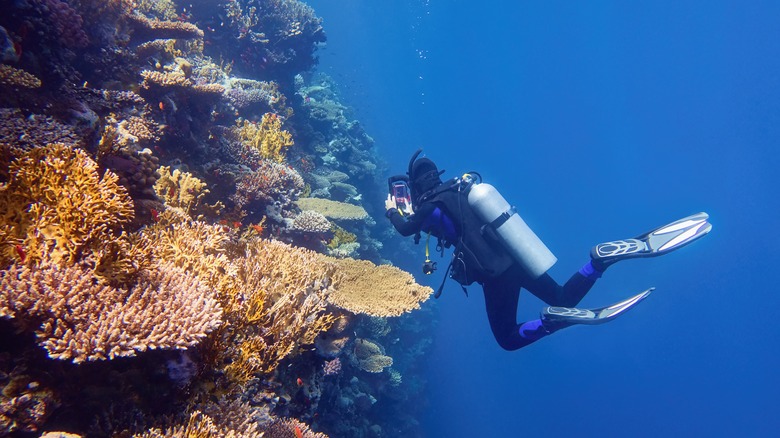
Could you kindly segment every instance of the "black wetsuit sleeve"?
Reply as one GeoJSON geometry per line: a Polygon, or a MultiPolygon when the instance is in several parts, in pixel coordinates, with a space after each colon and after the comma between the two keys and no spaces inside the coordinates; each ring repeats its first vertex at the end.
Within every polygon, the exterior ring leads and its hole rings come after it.
{"type": "Polygon", "coordinates": [[[394,227],[402,236],[410,236],[420,231],[424,220],[437,208],[431,204],[425,204],[412,215],[407,217],[400,214],[396,209],[388,210],[386,214],[394,227]]]}

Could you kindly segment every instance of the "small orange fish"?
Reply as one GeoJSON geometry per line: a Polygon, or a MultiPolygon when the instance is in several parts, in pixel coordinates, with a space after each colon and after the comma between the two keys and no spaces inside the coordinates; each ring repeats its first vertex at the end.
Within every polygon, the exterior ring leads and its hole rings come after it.
{"type": "Polygon", "coordinates": [[[296,381],[298,386],[300,387],[303,386],[304,382],[303,381],[299,376],[296,381]]]}
{"type": "Polygon", "coordinates": [[[241,226],[241,222],[235,221],[233,223],[234,228],[240,228],[241,226]]]}
{"type": "Polygon", "coordinates": [[[152,217],[155,222],[158,222],[159,220],[159,213],[158,211],[154,209],[150,209],[150,212],[152,217]]]}
{"type": "Polygon", "coordinates": [[[262,234],[264,230],[263,226],[258,224],[254,224],[250,226],[259,234],[262,234]]]}
{"type": "Polygon", "coordinates": [[[26,257],[26,253],[24,249],[21,244],[15,244],[15,249],[22,263],[25,261],[26,257]]]}
{"type": "Polygon", "coordinates": [[[294,431],[296,438],[303,438],[303,434],[299,426],[296,425],[294,428],[294,431]]]}
{"type": "Polygon", "coordinates": [[[162,101],[160,101],[158,107],[159,105],[159,109],[161,110],[164,110],[164,105],[162,101]]]}

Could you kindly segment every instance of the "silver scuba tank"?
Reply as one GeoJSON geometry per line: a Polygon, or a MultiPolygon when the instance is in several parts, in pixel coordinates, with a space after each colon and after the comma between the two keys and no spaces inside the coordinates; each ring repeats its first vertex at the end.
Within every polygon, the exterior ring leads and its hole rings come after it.
{"type": "Polygon", "coordinates": [[[468,196],[468,202],[480,219],[493,229],[506,249],[512,256],[533,278],[537,278],[546,272],[556,263],[557,259],[541,240],[528,226],[518,213],[492,185],[485,183],[475,183],[470,186],[468,196]]]}

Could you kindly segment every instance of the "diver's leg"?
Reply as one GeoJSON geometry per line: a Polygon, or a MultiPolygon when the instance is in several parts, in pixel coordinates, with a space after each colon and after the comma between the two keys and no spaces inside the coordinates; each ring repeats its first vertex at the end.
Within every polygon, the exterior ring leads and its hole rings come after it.
{"type": "Polygon", "coordinates": [[[522,285],[537,297],[549,305],[553,306],[568,307],[575,307],[589,291],[601,275],[601,272],[595,269],[590,262],[585,265],[568,280],[565,285],[561,286],[548,274],[546,273],[536,279],[527,278],[522,285]]]}
{"type": "Polygon", "coordinates": [[[487,314],[491,329],[498,344],[503,348],[510,351],[519,349],[532,343],[547,335],[549,331],[544,328],[540,319],[517,325],[517,311],[520,288],[519,282],[511,280],[511,275],[500,277],[483,285],[487,314]]]}

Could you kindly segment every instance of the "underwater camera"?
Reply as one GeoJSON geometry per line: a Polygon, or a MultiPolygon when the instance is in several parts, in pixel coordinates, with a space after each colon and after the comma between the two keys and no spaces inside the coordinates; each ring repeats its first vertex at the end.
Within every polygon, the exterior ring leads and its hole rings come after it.
{"type": "Polygon", "coordinates": [[[423,269],[424,274],[429,275],[433,273],[437,268],[437,262],[428,260],[426,260],[423,264],[422,271],[423,269]]]}
{"type": "Polygon", "coordinates": [[[412,206],[411,195],[408,183],[408,177],[401,175],[397,176],[394,176],[388,179],[388,184],[389,192],[395,201],[396,205],[396,208],[404,214],[411,215],[413,211],[412,206]]]}

